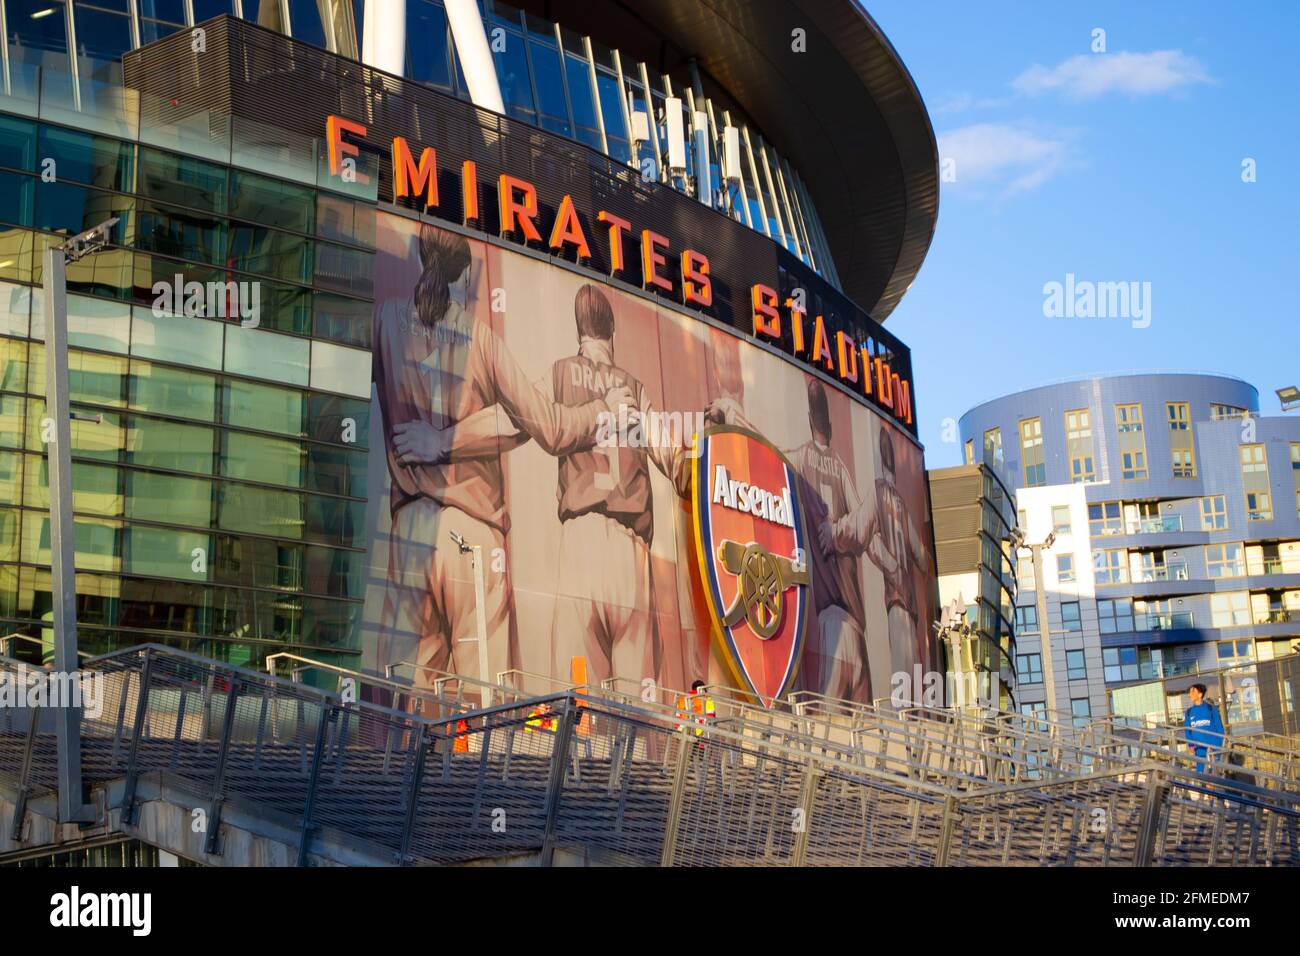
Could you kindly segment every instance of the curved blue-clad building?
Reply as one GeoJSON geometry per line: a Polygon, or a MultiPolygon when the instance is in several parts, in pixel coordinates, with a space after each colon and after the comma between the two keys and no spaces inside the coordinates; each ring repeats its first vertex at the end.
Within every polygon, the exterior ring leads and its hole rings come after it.
{"type": "MultiPolygon", "coordinates": [[[[1036,388],[983,403],[962,416],[960,430],[967,461],[987,461],[1016,492],[1019,524],[1031,544],[1056,536],[1043,561],[1056,690],[1054,709],[1081,717],[1101,714],[1107,689],[1281,656],[1300,636],[1300,418],[1260,417],[1257,388],[1239,379],[1220,375],[1160,373],[1097,377],[1036,388]]],[[[1037,595],[1029,559],[1021,556],[1017,612],[1017,668],[1022,710],[1045,708],[1037,595]]],[[[1230,716],[1247,723],[1255,718],[1251,699],[1229,699],[1230,716]]]]}

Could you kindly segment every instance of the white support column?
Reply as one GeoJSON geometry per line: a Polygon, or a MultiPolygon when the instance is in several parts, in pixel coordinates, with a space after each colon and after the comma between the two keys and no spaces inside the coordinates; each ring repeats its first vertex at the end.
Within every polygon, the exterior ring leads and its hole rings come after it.
{"type": "Polygon", "coordinates": [[[457,53],[474,104],[500,114],[506,111],[484,25],[475,0],[446,0],[445,6],[457,53]]]}
{"type": "Polygon", "coordinates": [[[397,76],[404,76],[406,40],[406,0],[365,0],[361,59],[364,64],[397,76]]]}

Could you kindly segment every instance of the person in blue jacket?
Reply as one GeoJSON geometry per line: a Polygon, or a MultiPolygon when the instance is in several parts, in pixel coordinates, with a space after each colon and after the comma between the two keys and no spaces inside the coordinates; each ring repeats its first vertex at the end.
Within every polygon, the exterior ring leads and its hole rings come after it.
{"type": "Polygon", "coordinates": [[[1204,684],[1196,683],[1189,690],[1191,705],[1184,713],[1185,736],[1198,761],[1196,769],[1198,773],[1204,772],[1207,754],[1211,763],[1217,760],[1217,751],[1222,747],[1224,739],[1224,727],[1217,706],[1204,699],[1208,688],[1204,684]]]}

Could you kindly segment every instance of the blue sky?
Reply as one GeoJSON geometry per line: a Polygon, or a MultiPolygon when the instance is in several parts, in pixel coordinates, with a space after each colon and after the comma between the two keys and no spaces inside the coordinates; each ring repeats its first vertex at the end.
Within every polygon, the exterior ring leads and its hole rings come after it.
{"type": "Polygon", "coordinates": [[[946,423],[986,399],[1054,380],[1122,370],[1204,370],[1240,376],[1259,387],[1264,415],[1279,412],[1274,388],[1300,383],[1300,345],[1294,292],[1300,269],[1300,71],[1294,49],[1300,41],[1300,2],[1011,2],[1007,0],[864,0],[919,85],[954,180],[942,184],[938,227],[927,260],[887,326],[912,347],[922,438],[929,468],[960,463],[960,447],[946,423]],[[1050,318],[1044,316],[1045,283],[1065,283],[1068,272],[1087,281],[1150,283],[1149,326],[1140,318],[1050,318]],[[1091,52],[1096,28],[1104,29],[1106,53],[1091,52]],[[1244,159],[1254,159],[1255,182],[1242,182],[1244,159]]]}

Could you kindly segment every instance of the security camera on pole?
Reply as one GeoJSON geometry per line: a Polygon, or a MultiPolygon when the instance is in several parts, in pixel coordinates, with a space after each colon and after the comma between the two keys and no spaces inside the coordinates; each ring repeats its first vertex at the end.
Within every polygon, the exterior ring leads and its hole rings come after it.
{"type": "MultiPolygon", "coordinates": [[[[66,263],[80,260],[106,247],[118,218],[114,217],[45,251],[43,259],[43,301],[46,320],[46,408],[53,427],[48,449],[50,508],[51,578],[53,613],[54,669],[63,676],[78,673],[78,640],[76,619],[75,538],[72,508],[70,419],[98,421],[99,417],[72,412],[69,407],[67,310],[66,305],[66,263]]],[[[58,782],[58,815],[61,823],[93,820],[94,808],[83,801],[80,749],[81,708],[68,699],[55,708],[58,782]]]]}

